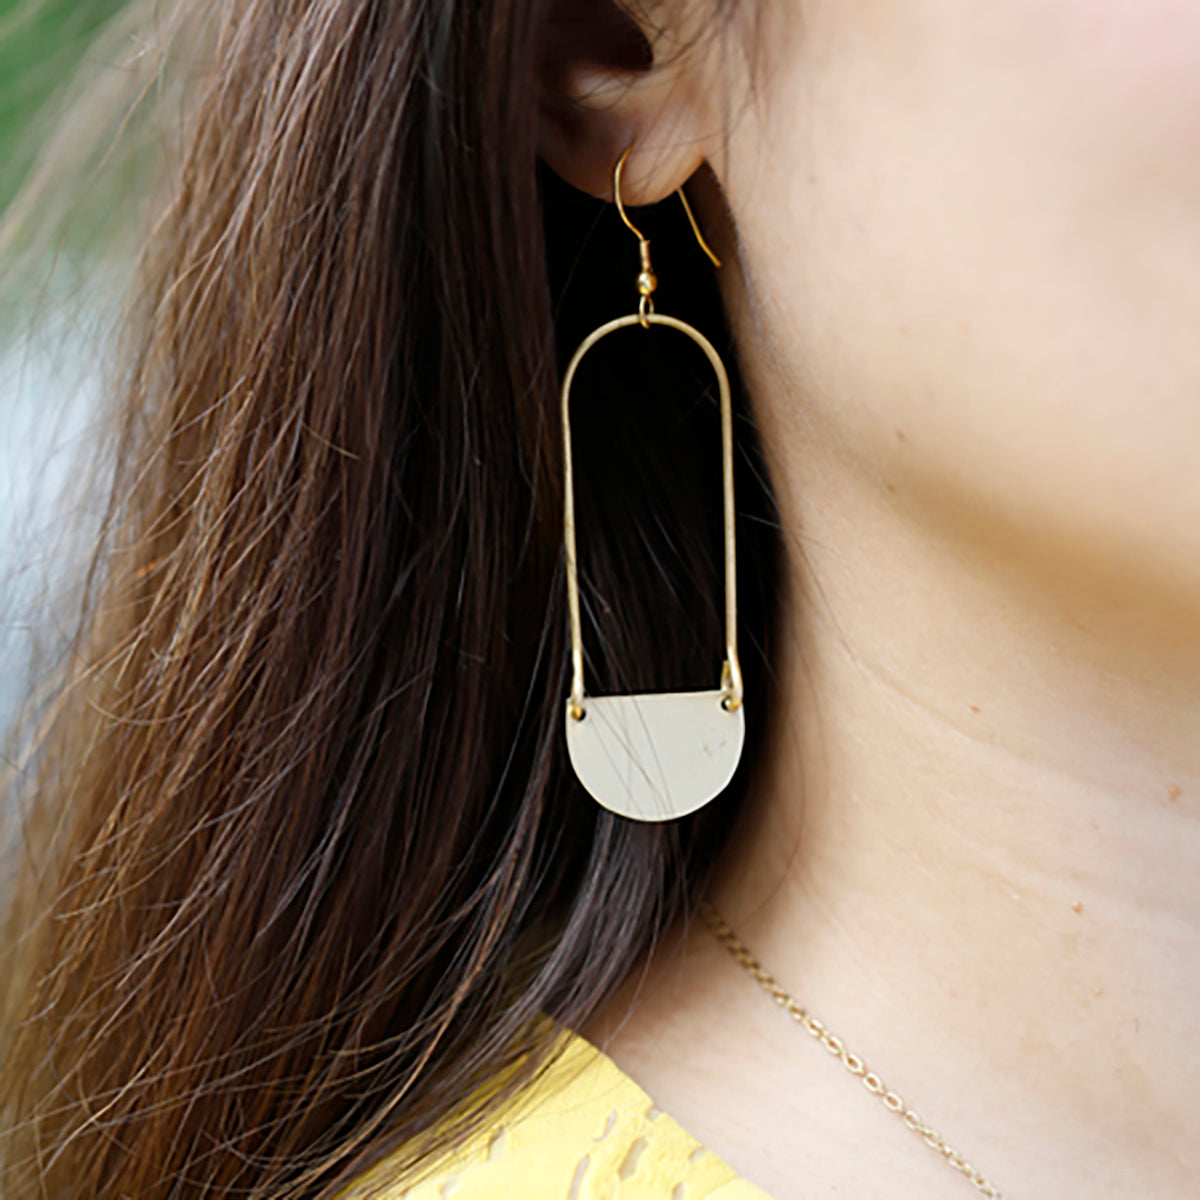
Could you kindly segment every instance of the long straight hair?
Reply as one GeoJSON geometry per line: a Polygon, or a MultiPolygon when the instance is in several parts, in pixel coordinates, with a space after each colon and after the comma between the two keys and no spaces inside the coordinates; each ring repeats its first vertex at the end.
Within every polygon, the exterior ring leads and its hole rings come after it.
{"type": "MultiPolygon", "coordinates": [[[[179,168],[139,269],[116,405],[121,429],[109,505],[68,662],[25,771],[12,785],[28,841],[4,959],[3,1194],[7,1197],[330,1196],[388,1153],[427,1158],[526,1080],[553,1049],[556,1024],[583,1023],[672,923],[690,914],[734,819],[763,728],[778,529],[712,273],[675,204],[638,215],[654,237],[661,307],[703,328],[723,352],[735,381],[740,604],[750,740],[741,770],[724,796],[689,819],[654,826],[606,814],[577,785],[566,762],[562,726],[569,673],[563,579],[558,372],[581,335],[635,304],[636,245],[609,205],[571,190],[536,159],[538,57],[548,5],[538,0],[240,0],[219,5],[179,168]]],[[[723,643],[719,413],[709,367],[678,338],[633,329],[580,373],[573,405],[587,675],[594,692],[715,687],[723,643]]]]}

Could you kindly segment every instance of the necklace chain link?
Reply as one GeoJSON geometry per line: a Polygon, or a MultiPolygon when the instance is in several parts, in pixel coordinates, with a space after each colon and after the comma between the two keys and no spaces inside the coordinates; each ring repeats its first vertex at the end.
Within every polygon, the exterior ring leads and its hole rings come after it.
{"type": "Polygon", "coordinates": [[[989,1200],[1004,1200],[1003,1194],[910,1107],[898,1093],[888,1087],[880,1076],[870,1069],[862,1058],[853,1052],[819,1020],[811,1014],[774,979],[741,941],[710,902],[701,903],[700,912],[708,927],[734,958],[778,1004],[852,1074],[896,1116],[989,1200]]]}

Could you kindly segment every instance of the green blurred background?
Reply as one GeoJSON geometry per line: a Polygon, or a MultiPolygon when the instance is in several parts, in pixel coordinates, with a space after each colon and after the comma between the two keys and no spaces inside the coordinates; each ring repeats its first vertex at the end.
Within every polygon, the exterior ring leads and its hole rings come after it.
{"type": "Polygon", "coordinates": [[[95,33],[122,5],[121,0],[0,0],[0,210],[6,207],[27,170],[38,143],[33,121],[80,64],[95,33]]]}
{"type": "MultiPolygon", "coordinates": [[[[94,429],[102,385],[98,364],[115,304],[106,281],[114,263],[127,257],[105,226],[123,209],[121,194],[138,182],[122,165],[107,186],[86,170],[80,174],[51,141],[63,125],[72,79],[93,54],[101,76],[121,69],[111,50],[91,51],[97,33],[124,5],[124,0],[0,0],[0,226],[40,150],[50,146],[49,159],[62,158],[65,184],[53,188],[52,202],[32,205],[29,237],[24,233],[0,255],[0,731],[14,715],[20,698],[62,644],[66,619],[55,611],[60,585],[87,544],[93,526],[75,520],[85,501],[76,499],[73,510],[65,497],[76,464],[95,443],[94,429]]],[[[101,147],[110,140],[111,125],[100,116],[95,141],[101,147]]]]}

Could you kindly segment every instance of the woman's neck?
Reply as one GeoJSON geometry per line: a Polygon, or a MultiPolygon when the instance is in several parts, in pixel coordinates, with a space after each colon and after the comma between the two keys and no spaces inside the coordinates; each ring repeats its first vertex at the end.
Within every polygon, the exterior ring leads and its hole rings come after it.
{"type": "MultiPolygon", "coordinates": [[[[839,470],[808,461],[802,507],[789,497],[787,473],[776,468],[789,543],[784,634],[772,661],[778,674],[772,737],[738,838],[726,853],[713,895],[720,909],[774,975],[1011,1197],[1193,1196],[1200,1119],[1200,655],[1200,615],[1129,581],[1087,581],[1066,562],[1058,594],[1032,558],[1017,566],[992,543],[927,529],[839,470]]],[[[965,1185],[843,1073],[694,928],[681,955],[666,953],[641,987],[636,1014],[621,1026],[636,984],[596,1026],[621,1062],[660,1083],[657,1100],[700,1135],[779,1197],[810,1194],[795,1169],[825,1171],[842,1194],[957,1195],[965,1185]],[[690,1090],[738,1105],[710,1115],[648,1051],[654,1027],[698,1066],[690,1090]],[[748,1121],[744,1140],[729,1131],[729,1111],[748,1121]],[[731,1055],[755,1079],[730,1083],[731,1055]],[[773,1129],[766,1158],[754,1147],[773,1129]]]]}

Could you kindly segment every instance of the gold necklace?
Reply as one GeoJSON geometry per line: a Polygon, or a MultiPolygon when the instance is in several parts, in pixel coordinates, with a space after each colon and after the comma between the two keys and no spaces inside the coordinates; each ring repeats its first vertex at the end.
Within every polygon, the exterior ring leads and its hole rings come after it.
{"type": "Polygon", "coordinates": [[[991,1200],[1004,1200],[1003,1194],[960,1154],[946,1143],[945,1139],[908,1106],[899,1094],[889,1088],[877,1074],[869,1069],[861,1057],[849,1051],[841,1039],[831,1033],[823,1023],[808,1013],[764,968],[737,936],[710,902],[704,901],[700,907],[701,915],[712,932],[738,962],[787,1013],[841,1062],[850,1073],[860,1078],[867,1090],[879,1097],[886,1108],[900,1118],[908,1128],[918,1135],[953,1168],[973,1184],[976,1189],[991,1200]]]}

